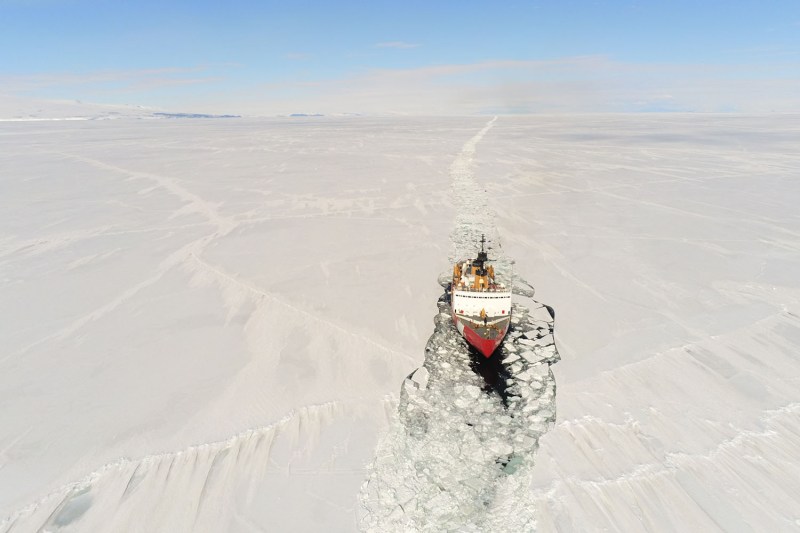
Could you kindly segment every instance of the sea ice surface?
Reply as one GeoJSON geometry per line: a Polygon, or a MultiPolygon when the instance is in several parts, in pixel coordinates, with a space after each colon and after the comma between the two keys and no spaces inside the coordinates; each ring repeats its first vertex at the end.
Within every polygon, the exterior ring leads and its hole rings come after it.
{"type": "MultiPolygon", "coordinates": [[[[629,115],[498,117],[473,145],[490,118],[340,118],[1,122],[0,132],[0,532],[55,531],[357,531],[361,510],[359,494],[381,436],[390,433],[405,376],[425,363],[433,306],[442,291],[434,281],[455,252],[449,236],[464,206],[453,192],[453,164],[472,147],[471,187],[483,188],[505,258],[514,258],[513,275],[536,286],[536,299],[558,311],[557,414],[555,426],[541,437],[530,477],[507,475],[493,496],[495,514],[524,492],[538,531],[790,531],[798,529],[800,430],[800,246],[799,117],[790,115],[629,115]]],[[[521,366],[536,351],[535,336],[509,350],[521,366]]]]}

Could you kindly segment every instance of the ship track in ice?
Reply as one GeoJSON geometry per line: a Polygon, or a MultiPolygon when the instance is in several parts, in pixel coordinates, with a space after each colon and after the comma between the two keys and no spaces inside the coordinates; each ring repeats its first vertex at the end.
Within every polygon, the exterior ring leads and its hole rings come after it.
{"type": "Polygon", "coordinates": [[[531,299],[527,291],[519,291],[512,309],[510,328],[504,340],[491,357],[487,358],[470,347],[457,330],[452,320],[447,291],[439,299],[434,331],[427,344],[423,366],[411,373],[402,384],[397,419],[379,446],[367,480],[362,488],[361,528],[366,531],[531,531],[536,526],[526,487],[531,475],[539,439],[555,422],[555,381],[549,366],[560,360],[553,338],[554,317],[552,309],[531,299]]]}

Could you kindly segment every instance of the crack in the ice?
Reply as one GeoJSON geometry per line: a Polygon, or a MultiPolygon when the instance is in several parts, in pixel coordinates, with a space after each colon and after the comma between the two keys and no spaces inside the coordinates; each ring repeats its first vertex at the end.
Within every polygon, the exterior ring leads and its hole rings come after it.
{"type": "MultiPolygon", "coordinates": [[[[218,204],[213,204],[195,194],[178,184],[175,178],[144,172],[130,170],[87,157],[61,152],[57,154],[70,159],[88,164],[97,168],[124,174],[132,178],[148,180],[184,201],[193,212],[199,212],[224,235],[233,230],[237,225],[234,220],[219,213],[217,208],[218,204]]],[[[183,208],[174,213],[188,212],[183,208]]]]}
{"type": "Polygon", "coordinates": [[[280,305],[311,322],[320,323],[343,335],[356,338],[362,342],[394,356],[398,355],[416,363],[418,361],[408,354],[401,351],[384,345],[362,334],[347,329],[330,320],[314,314],[305,309],[292,304],[259,287],[252,282],[239,278],[204,260],[196,254],[191,254],[191,259],[195,267],[189,267],[190,271],[210,274],[215,278],[215,282],[223,288],[231,286],[241,289],[260,299],[265,298],[276,304],[280,305]]]}
{"type": "Polygon", "coordinates": [[[74,320],[68,325],[53,333],[37,340],[27,345],[16,352],[6,355],[0,362],[13,357],[23,356],[38,346],[51,341],[65,340],[88,324],[99,320],[125,303],[138,293],[160,281],[168,271],[178,264],[186,261],[189,257],[197,255],[215,239],[220,235],[216,232],[190,242],[172,253],[161,262],[153,275],[123,291],[114,298],[97,308],[74,320]]]}

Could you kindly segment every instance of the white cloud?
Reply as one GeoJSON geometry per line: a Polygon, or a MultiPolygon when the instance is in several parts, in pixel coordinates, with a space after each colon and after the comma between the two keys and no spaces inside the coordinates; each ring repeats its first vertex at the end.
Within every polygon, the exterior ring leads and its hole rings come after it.
{"type": "Polygon", "coordinates": [[[379,48],[383,48],[406,49],[415,48],[421,45],[413,43],[409,43],[402,41],[390,41],[388,42],[383,42],[375,44],[375,47],[379,48]]]}
{"type": "Polygon", "coordinates": [[[497,60],[458,64],[443,64],[404,69],[376,69],[336,79],[305,78],[301,81],[276,82],[252,88],[238,88],[222,84],[225,70],[236,65],[222,65],[125,71],[109,71],[84,74],[47,74],[35,76],[0,76],[0,85],[4,92],[52,97],[108,102],[131,101],[164,107],[176,106],[198,112],[270,115],[300,112],[428,115],[490,113],[552,113],[678,111],[800,112],[800,76],[792,75],[798,67],[789,63],[750,65],[699,65],[622,63],[603,56],[579,56],[548,60],[497,60]],[[162,93],[157,91],[168,87],[173,89],[162,93]]]}
{"type": "Polygon", "coordinates": [[[543,61],[501,60],[462,64],[434,65],[411,69],[377,69],[347,78],[300,83],[274,84],[264,88],[266,92],[248,100],[250,109],[263,114],[285,113],[308,108],[330,113],[340,112],[418,114],[529,113],[556,112],[723,111],[766,112],[773,111],[800,112],[800,77],[789,79],[781,69],[755,71],[756,66],[652,64],[621,63],[602,56],[582,56],[543,61]]]}
{"type": "MultiPolygon", "coordinates": [[[[177,67],[131,70],[109,70],[84,73],[52,73],[0,76],[0,85],[6,93],[36,93],[43,90],[71,88],[76,92],[121,92],[149,90],[170,86],[207,84],[219,81],[222,76],[209,74],[212,66],[194,66],[192,67],[177,67]]],[[[230,68],[236,65],[217,65],[216,68],[230,68]]]]}
{"type": "Polygon", "coordinates": [[[290,60],[295,61],[305,61],[311,59],[312,57],[309,53],[295,52],[291,53],[287,53],[285,57],[290,60]]]}

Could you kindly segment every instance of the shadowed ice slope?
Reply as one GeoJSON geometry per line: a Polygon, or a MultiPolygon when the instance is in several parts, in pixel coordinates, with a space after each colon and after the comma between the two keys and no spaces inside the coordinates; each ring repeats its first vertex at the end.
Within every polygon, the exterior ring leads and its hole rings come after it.
{"type": "Polygon", "coordinates": [[[31,531],[224,531],[253,527],[245,516],[266,485],[266,478],[291,470],[291,466],[285,464],[287,449],[315,446],[321,431],[339,416],[350,414],[343,406],[332,403],[298,410],[269,427],[250,430],[227,440],[194,446],[178,452],[153,455],[138,459],[123,459],[107,465],[79,481],[70,484],[12,515],[0,523],[0,532],[31,531]]]}

